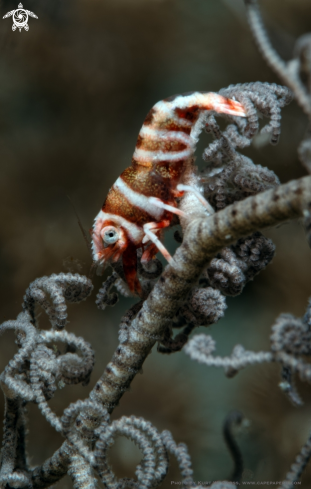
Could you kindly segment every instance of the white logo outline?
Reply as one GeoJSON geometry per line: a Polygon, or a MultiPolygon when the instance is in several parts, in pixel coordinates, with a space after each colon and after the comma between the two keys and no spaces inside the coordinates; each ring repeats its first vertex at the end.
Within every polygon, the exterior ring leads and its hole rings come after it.
{"type": "Polygon", "coordinates": [[[12,30],[14,31],[18,28],[20,33],[23,27],[27,33],[28,29],[29,31],[28,20],[28,16],[38,19],[38,17],[32,12],[28,10],[24,9],[22,3],[18,3],[18,8],[7,13],[3,16],[3,19],[7,18],[11,16],[13,21],[12,30]]]}

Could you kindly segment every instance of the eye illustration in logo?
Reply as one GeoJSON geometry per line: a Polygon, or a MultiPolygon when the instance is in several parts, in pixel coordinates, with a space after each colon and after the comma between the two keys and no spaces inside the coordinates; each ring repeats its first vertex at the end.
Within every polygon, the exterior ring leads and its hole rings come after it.
{"type": "Polygon", "coordinates": [[[3,16],[3,19],[7,18],[11,16],[12,16],[13,21],[12,30],[14,31],[18,28],[20,33],[22,28],[23,28],[27,31],[29,30],[28,21],[28,16],[38,19],[38,17],[32,12],[23,8],[23,4],[19,3],[18,8],[7,13],[3,16]]]}

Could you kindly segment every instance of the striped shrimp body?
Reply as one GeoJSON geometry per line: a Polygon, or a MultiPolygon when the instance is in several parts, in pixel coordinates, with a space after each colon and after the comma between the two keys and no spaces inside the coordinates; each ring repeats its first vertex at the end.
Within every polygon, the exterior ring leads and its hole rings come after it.
{"type": "Polygon", "coordinates": [[[153,259],[159,250],[170,263],[172,259],[161,241],[163,229],[171,226],[174,214],[183,215],[182,211],[177,208],[176,198],[181,197],[185,191],[192,191],[211,213],[211,206],[197,190],[183,184],[183,176],[193,163],[193,157],[198,139],[204,125],[207,111],[211,111],[238,116],[245,116],[244,109],[240,103],[209,92],[194,92],[168,98],[157,103],[148,114],[139,134],[131,165],[120,176],[109,191],[101,210],[95,219],[92,235],[93,260],[100,265],[118,261],[122,256],[124,273],[131,291],[140,294],[141,288],[137,275],[137,248],[143,248],[142,262],[145,263],[153,259]]]}

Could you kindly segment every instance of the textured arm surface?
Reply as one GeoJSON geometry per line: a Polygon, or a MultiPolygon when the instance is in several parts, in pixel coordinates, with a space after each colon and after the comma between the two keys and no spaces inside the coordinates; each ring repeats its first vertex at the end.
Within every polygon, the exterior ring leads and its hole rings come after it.
{"type": "Polygon", "coordinates": [[[186,228],[183,243],[178,249],[174,257],[174,266],[168,265],[159,280],[132,324],[127,337],[117,348],[101,379],[97,383],[90,396],[92,399],[102,402],[110,412],[128,388],[132,380],[140,369],[146,357],[157,340],[162,337],[165,330],[201,273],[211,260],[222,248],[231,244],[241,237],[248,235],[257,230],[276,225],[288,220],[298,218],[308,214],[311,204],[311,177],[307,176],[298,180],[293,181],[231,205],[207,218],[200,217],[192,221],[186,228]]]}

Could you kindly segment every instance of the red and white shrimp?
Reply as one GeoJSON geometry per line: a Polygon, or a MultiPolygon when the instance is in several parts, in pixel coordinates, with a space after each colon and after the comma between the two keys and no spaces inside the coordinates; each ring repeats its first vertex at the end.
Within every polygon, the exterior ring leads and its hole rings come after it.
{"type": "Polygon", "coordinates": [[[176,198],[181,197],[185,191],[193,191],[209,210],[209,204],[197,190],[183,184],[183,177],[193,162],[193,157],[198,139],[205,122],[207,111],[211,111],[238,116],[245,116],[244,108],[240,103],[211,92],[193,92],[171,97],[157,103],[149,112],[140,131],[131,165],[120,176],[109,191],[101,210],[95,219],[92,235],[93,260],[101,265],[117,261],[122,258],[125,277],[131,291],[140,294],[141,288],[137,275],[137,248],[143,248],[142,262],[145,263],[153,259],[159,250],[169,262],[173,259],[161,242],[162,230],[171,225],[174,214],[183,215],[182,211],[177,208],[176,198]]]}

